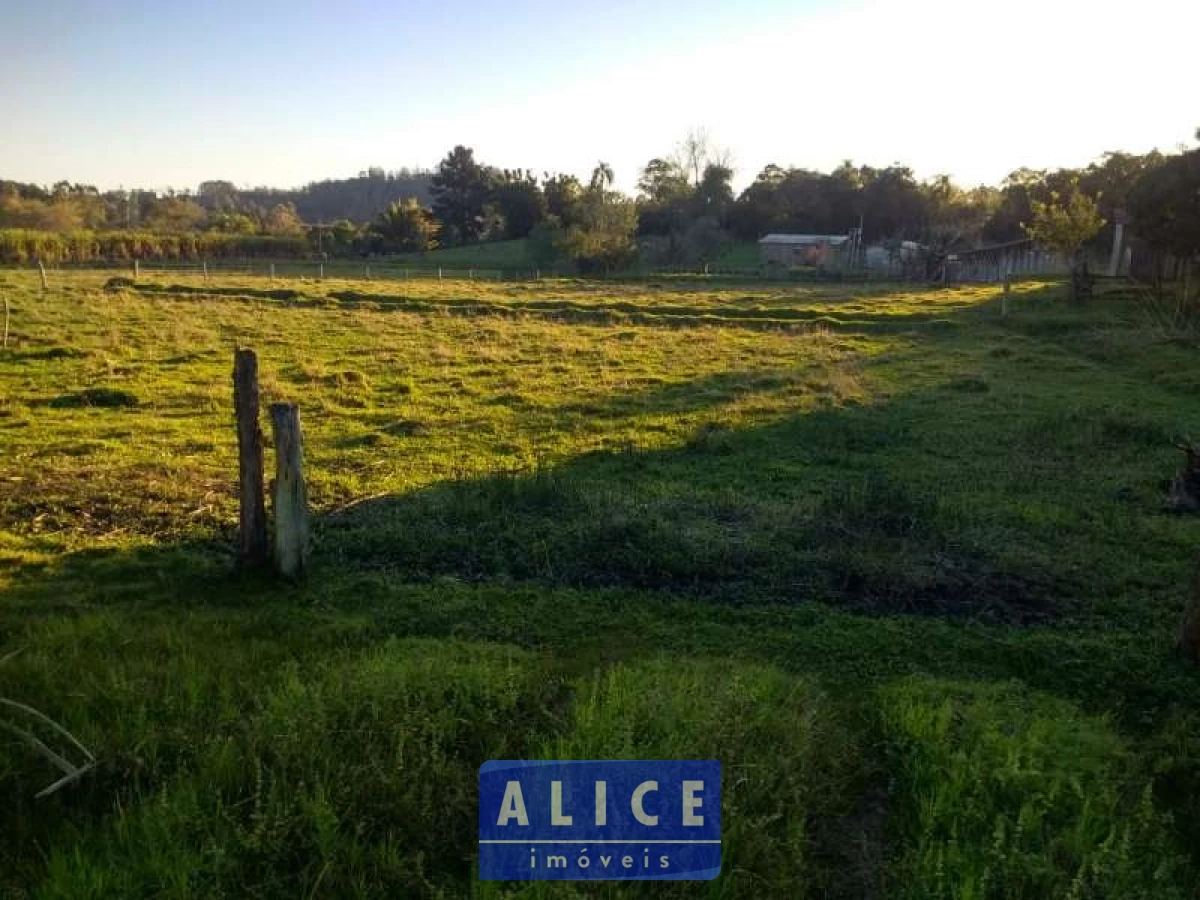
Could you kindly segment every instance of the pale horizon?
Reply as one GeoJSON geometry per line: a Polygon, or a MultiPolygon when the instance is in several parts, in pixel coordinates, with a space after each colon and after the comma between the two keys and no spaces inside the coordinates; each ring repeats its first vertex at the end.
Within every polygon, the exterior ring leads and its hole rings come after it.
{"type": "Polygon", "coordinates": [[[696,10],[674,0],[646,10],[632,3],[578,3],[566,8],[525,0],[503,10],[452,5],[346,3],[330,15],[310,6],[217,2],[200,9],[169,9],[132,1],[32,3],[20,0],[0,11],[0,29],[11,45],[0,61],[0,96],[8,116],[0,154],[0,178],[48,185],[63,180],[109,189],[195,190],[202,181],[221,179],[242,187],[291,188],[368,169],[432,169],[454,144],[471,146],[479,160],[494,166],[587,175],[599,159],[612,164],[619,188],[632,192],[640,169],[651,157],[668,155],[691,127],[703,127],[732,157],[739,191],[769,163],[828,171],[847,159],[870,166],[907,165],[922,179],[949,173],[959,185],[998,184],[1016,168],[1082,167],[1109,151],[1172,151],[1191,144],[1200,114],[1191,97],[1189,36],[1200,30],[1200,6],[1159,0],[1139,4],[1135,22],[1121,4],[1018,0],[996,13],[938,0],[904,4],[755,1],[717,10],[696,10]]]}

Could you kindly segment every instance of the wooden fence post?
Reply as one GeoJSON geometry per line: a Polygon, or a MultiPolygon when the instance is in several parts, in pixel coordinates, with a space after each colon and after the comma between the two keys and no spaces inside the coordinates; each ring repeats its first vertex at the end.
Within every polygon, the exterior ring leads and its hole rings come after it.
{"type": "Polygon", "coordinates": [[[267,530],[263,486],[263,438],[259,423],[259,393],[257,357],[252,349],[237,349],[235,353],[233,378],[239,454],[239,559],[244,565],[257,566],[264,563],[268,556],[267,530]]]}
{"type": "Polygon", "coordinates": [[[133,263],[134,277],[136,280],[140,275],[140,269],[139,260],[134,259],[133,263]]]}
{"type": "Polygon", "coordinates": [[[40,274],[41,284],[43,291],[48,290],[48,284],[46,272],[43,262],[39,259],[38,262],[38,266],[40,274]]]}
{"type": "Polygon", "coordinates": [[[203,280],[207,283],[209,279],[209,274],[208,270],[207,261],[203,261],[202,266],[203,280]]]}
{"type": "Polygon", "coordinates": [[[273,494],[274,532],[274,560],[277,571],[286,577],[292,578],[299,577],[305,571],[308,549],[308,513],[303,468],[302,439],[298,407],[293,403],[277,403],[270,406],[276,457],[276,475],[273,494]]]}
{"type": "Polygon", "coordinates": [[[10,304],[6,294],[3,299],[5,315],[4,319],[3,340],[3,348],[7,349],[9,332],[10,304]]]}
{"type": "Polygon", "coordinates": [[[442,279],[442,269],[439,265],[438,270],[438,278],[440,282],[442,279]]]}
{"type": "Polygon", "coordinates": [[[323,263],[319,264],[318,279],[323,281],[324,277],[324,267],[323,263]]]}
{"type": "Polygon", "coordinates": [[[275,279],[275,265],[272,261],[269,268],[269,275],[272,280],[275,279]]]}

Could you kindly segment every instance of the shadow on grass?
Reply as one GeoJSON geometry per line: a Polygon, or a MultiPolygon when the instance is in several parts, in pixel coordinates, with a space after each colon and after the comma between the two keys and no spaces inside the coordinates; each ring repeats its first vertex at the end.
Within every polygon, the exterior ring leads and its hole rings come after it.
{"type": "MultiPolygon", "coordinates": [[[[893,333],[930,329],[953,329],[986,303],[971,308],[882,310],[876,313],[853,308],[843,314],[827,309],[775,303],[774,297],[749,295],[744,305],[696,305],[614,300],[578,302],[569,299],[484,301],[473,298],[415,298],[403,293],[348,289],[310,296],[293,289],[200,286],[177,284],[137,283],[120,287],[140,294],[181,298],[219,297],[247,301],[277,301],[287,305],[353,309],[363,307],[375,310],[441,314],[470,317],[485,316],[514,318],[535,317],[568,323],[603,325],[621,324],[666,327],[691,327],[710,325],[756,330],[807,330],[818,328],[839,332],[868,333],[893,333]]],[[[910,294],[920,287],[906,285],[885,287],[832,301],[822,297],[787,297],[788,303],[819,303],[824,307],[877,301],[884,302],[890,297],[910,294]]],[[[1021,292],[1022,303],[1037,302],[1056,293],[1052,287],[1041,287],[1021,292]]],[[[644,287],[652,295],[655,284],[644,287]]]]}
{"type": "MultiPolygon", "coordinates": [[[[990,550],[986,538],[966,527],[969,512],[953,494],[937,495],[910,486],[871,463],[871,454],[900,448],[909,432],[902,412],[867,407],[814,413],[750,430],[704,424],[683,447],[653,451],[626,450],[582,456],[557,467],[440,484],[411,494],[369,499],[325,517],[318,523],[321,555],[360,569],[387,569],[406,581],[448,576],[470,581],[531,582],[551,587],[614,588],[660,591],[735,604],[825,602],[862,611],[965,616],[995,622],[1028,623],[1050,621],[1078,593],[1069,576],[1027,564],[1018,569],[990,550]]],[[[679,394],[671,387],[649,405],[678,411],[679,394]]]]}

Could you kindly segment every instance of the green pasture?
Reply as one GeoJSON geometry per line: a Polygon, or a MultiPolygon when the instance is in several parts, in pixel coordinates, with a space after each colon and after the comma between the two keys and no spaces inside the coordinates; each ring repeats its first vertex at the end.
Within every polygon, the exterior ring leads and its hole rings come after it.
{"type": "MultiPolygon", "coordinates": [[[[1070,307],[1056,284],[1019,283],[1002,316],[997,288],[654,281],[379,279],[153,272],[110,284],[114,272],[53,272],[47,292],[30,271],[0,270],[0,292],[12,306],[7,349],[0,350],[0,696],[42,711],[71,732],[98,761],[80,780],[40,799],[56,770],[16,734],[0,733],[0,897],[614,897],[1187,898],[1200,880],[1200,675],[1171,650],[1200,540],[1200,520],[1163,510],[1164,487],[1180,461],[1173,436],[1200,433],[1200,339],[1165,328],[1132,296],[1119,291],[1070,307]],[[712,883],[601,885],[478,882],[475,871],[476,769],[489,758],[720,758],[724,766],[724,873],[712,883]],[[230,376],[235,346],[258,350],[264,400],[300,403],[313,523],[311,573],[296,585],[235,569],[236,455],[230,376]]],[[[0,721],[23,726],[60,753],[64,739],[20,710],[0,706],[0,721]]],[[[474,257],[454,265],[511,265],[474,257]]]]}

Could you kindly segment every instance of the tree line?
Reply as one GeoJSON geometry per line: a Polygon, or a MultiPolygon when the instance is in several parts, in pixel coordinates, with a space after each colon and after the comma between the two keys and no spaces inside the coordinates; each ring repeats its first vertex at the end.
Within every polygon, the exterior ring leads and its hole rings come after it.
{"type": "Polygon", "coordinates": [[[613,169],[599,162],[586,184],[573,175],[545,174],[539,179],[527,170],[496,169],[478,162],[470,148],[458,146],[448,153],[432,175],[428,207],[409,197],[360,231],[360,245],[377,252],[414,251],[500,239],[529,238],[528,251],[533,261],[568,260],[583,270],[616,268],[635,259],[650,265],[711,263],[735,240],[751,241],[771,232],[843,235],[859,228],[865,243],[917,242],[931,271],[955,251],[1035,237],[1048,246],[1081,259],[1088,249],[1108,250],[1117,220],[1127,216],[1138,239],[1183,261],[1200,252],[1200,234],[1192,220],[1200,216],[1200,149],[1175,154],[1110,152],[1085,167],[1050,170],[1017,169],[998,186],[961,187],[946,175],[919,181],[909,167],[897,165],[879,168],[846,161],[829,173],[768,165],[739,196],[732,189],[733,170],[728,154],[714,147],[704,131],[693,131],[670,154],[652,158],[640,171],[634,198],[613,190],[613,169]]]}
{"type": "MultiPolygon", "coordinates": [[[[1184,259],[1195,253],[1193,238],[1180,225],[1190,208],[1172,198],[1193,196],[1197,150],[1178,154],[1110,152],[1082,169],[1015,170],[998,186],[959,187],[946,175],[920,181],[906,166],[873,167],[846,161],[829,172],[769,165],[737,196],[732,188],[733,168],[728,154],[715,147],[704,130],[694,130],[670,152],[650,159],[639,173],[634,197],[615,190],[612,167],[600,161],[585,182],[574,175],[492,167],[476,159],[473,149],[456,145],[432,172],[370,168],[355,178],[314,183],[296,191],[238,189],[226,181],[204,181],[196,194],[109,192],[63,182],[49,189],[0,181],[0,229],[26,229],[25,247],[35,231],[77,235],[67,255],[106,245],[100,236],[115,230],[140,237],[117,240],[122,252],[136,254],[148,235],[220,234],[246,238],[246,255],[255,255],[253,237],[291,238],[298,249],[307,235],[311,251],[336,256],[406,253],[499,240],[526,239],[530,263],[570,262],[583,271],[610,270],[638,260],[650,266],[693,265],[717,260],[731,242],[754,240],[769,231],[842,235],[860,227],[865,243],[918,242],[933,261],[957,250],[1037,236],[1054,244],[1053,223],[1057,222],[1074,250],[1109,247],[1116,220],[1127,210],[1139,237],[1184,259]]],[[[162,241],[162,253],[184,256],[205,241],[162,241]]],[[[237,240],[212,244],[236,248],[237,240]]]]}

